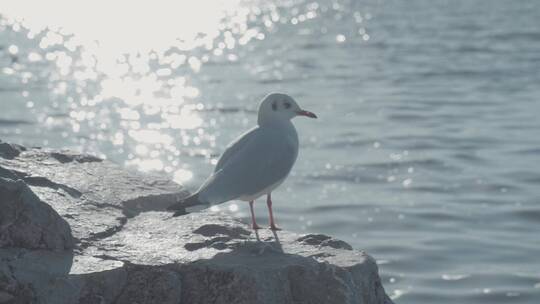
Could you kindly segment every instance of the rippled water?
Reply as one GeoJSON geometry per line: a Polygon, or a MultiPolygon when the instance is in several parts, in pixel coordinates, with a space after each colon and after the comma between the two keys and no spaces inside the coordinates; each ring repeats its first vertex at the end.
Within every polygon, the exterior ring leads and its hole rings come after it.
{"type": "MultiPolygon", "coordinates": [[[[73,4],[69,1],[20,1],[0,6],[0,139],[30,145],[73,148],[98,154],[135,169],[160,171],[193,189],[206,177],[227,142],[255,123],[257,101],[269,91],[284,91],[295,97],[302,106],[319,114],[319,121],[295,119],[301,140],[300,157],[288,181],[274,194],[277,220],[286,229],[333,234],[378,257],[385,289],[399,303],[539,303],[540,299],[540,53],[540,1],[467,0],[443,1],[234,1],[216,0],[179,4],[171,1],[146,4],[99,1],[73,4]]],[[[233,202],[219,208],[248,219],[246,205],[233,202]]],[[[263,201],[258,203],[259,222],[267,221],[263,201]]]]}

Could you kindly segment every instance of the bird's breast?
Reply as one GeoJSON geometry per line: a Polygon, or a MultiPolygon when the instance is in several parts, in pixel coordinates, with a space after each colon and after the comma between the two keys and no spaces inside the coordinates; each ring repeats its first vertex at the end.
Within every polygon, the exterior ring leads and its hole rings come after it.
{"type": "Polygon", "coordinates": [[[292,122],[288,121],[284,123],[274,127],[281,133],[280,137],[284,139],[287,143],[293,147],[298,148],[299,141],[298,136],[296,129],[292,123],[292,122]]]}

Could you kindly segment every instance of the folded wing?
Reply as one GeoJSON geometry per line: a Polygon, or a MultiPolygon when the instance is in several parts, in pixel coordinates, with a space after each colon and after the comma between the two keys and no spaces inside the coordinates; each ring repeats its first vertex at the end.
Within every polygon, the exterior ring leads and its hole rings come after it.
{"type": "Polygon", "coordinates": [[[283,132],[279,132],[270,128],[254,128],[246,133],[226,149],[219,161],[214,172],[203,185],[199,191],[200,199],[213,204],[220,203],[241,197],[256,194],[284,179],[289,173],[296,159],[298,151],[298,145],[291,139],[283,136],[283,132]]]}

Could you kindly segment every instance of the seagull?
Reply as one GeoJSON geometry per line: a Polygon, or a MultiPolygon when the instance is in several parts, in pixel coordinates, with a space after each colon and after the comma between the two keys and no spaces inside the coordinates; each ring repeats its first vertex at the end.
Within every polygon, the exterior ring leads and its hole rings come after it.
{"type": "Polygon", "coordinates": [[[249,202],[253,229],[260,229],[256,222],[253,207],[254,201],[263,195],[267,196],[267,204],[271,230],[281,230],[276,226],[273,215],[271,192],[284,182],[290,172],[297,158],[299,145],[297,132],[290,119],[299,116],[318,118],[314,113],[301,109],[294,99],[286,94],[280,93],[272,93],[263,98],[259,106],[257,125],[241,135],[229,144],[217,163],[213,172],[195,193],[172,205],[167,209],[176,211],[173,216],[177,216],[186,214],[185,208],[200,205],[214,205],[233,200],[240,200],[249,202]]]}

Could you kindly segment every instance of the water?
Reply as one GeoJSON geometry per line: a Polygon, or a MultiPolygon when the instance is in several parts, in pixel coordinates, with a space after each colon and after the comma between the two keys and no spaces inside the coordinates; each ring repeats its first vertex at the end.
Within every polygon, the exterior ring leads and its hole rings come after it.
{"type": "MultiPolygon", "coordinates": [[[[432,1],[422,0],[400,1],[211,1],[184,4],[163,1],[136,5],[130,2],[91,1],[86,4],[59,1],[3,3],[0,9],[0,139],[33,146],[66,147],[97,154],[135,169],[162,172],[193,189],[208,175],[227,142],[255,123],[257,101],[269,91],[284,91],[295,97],[302,106],[319,114],[319,120],[295,119],[301,140],[300,157],[290,178],[274,195],[277,222],[288,230],[329,233],[371,253],[378,259],[384,286],[397,303],[537,303],[540,299],[540,118],[540,1],[432,1]]],[[[248,207],[243,203],[234,202],[220,206],[220,210],[248,219],[248,207]]],[[[257,207],[260,224],[266,221],[266,209],[261,199],[257,207]]]]}

